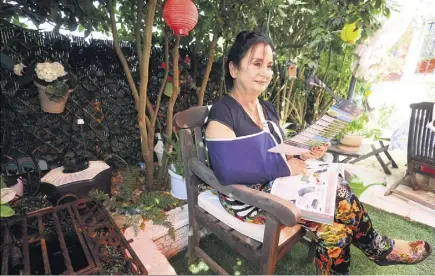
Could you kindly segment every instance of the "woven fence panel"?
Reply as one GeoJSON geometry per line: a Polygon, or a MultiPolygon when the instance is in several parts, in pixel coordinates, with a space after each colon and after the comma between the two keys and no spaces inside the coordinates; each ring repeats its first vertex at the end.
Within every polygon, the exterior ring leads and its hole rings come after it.
{"type": "MultiPolygon", "coordinates": [[[[92,40],[86,41],[80,37],[66,36],[49,32],[39,32],[14,28],[0,30],[0,40],[3,52],[26,65],[25,74],[21,77],[3,69],[0,70],[1,106],[1,148],[3,156],[15,157],[30,153],[44,158],[56,164],[61,164],[65,157],[71,157],[84,154],[84,148],[91,159],[103,159],[110,154],[116,154],[131,164],[141,161],[140,137],[137,125],[137,116],[132,95],[121,66],[112,45],[112,41],[100,40],[92,40]],[[35,64],[46,61],[57,61],[63,64],[67,72],[71,72],[77,76],[80,84],[70,95],[63,113],[59,114],[44,113],[41,109],[37,90],[32,80],[35,64]],[[84,139],[76,122],[78,118],[84,119],[83,133],[84,139]]],[[[162,77],[163,49],[153,40],[152,54],[150,59],[148,93],[148,97],[153,104],[156,100],[162,77]]],[[[204,103],[210,104],[216,100],[220,79],[221,65],[214,63],[204,103]]],[[[182,83],[180,96],[175,107],[176,112],[197,104],[196,90],[182,83]]],[[[123,52],[130,66],[134,80],[139,81],[138,62],[134,43],[120,42],[123,52]]],[[[166,110],[169,101],[169,97],[163,96],[162,100],[158,126],[164,127],[166,110]]],[[[200,85],[207,60],[203,58],[198,67],[198,76],[195,82],[200,85]]],[[[180,54],[183,59],[188,53],[181,48],[180,54]]]]}
{"type": "MultiPolygon", "coordinates": [[[[140,138],[136,123],[136,113],[132,96],[117,58],[110,41],[91,40],[87,42],[81,38],[64,36],[51,33],[40,33],[32,31],[10,29],[0,31],[2,45],[7,45],[9,55],[17,60],[22,59],[24,64],[32,68],[26,69],[27,77],[31,76],[34,65],[45,60],[61,62],[65,67],[66,71],[76,74],[80,80],[80,84],[71,94],[67,102],[65,110],[62,114],[54,114],[46,113],[41,110],[37,90],[32,81],[26,83],[26,76],[20,77],[4,70],[1,71],[2,107],[1,111],[2,151],[4,155],[14,157],[29,152],[59,164],[66,157],[72,157],[78,154],[84,155],[85,143],[88,155],[92,159],[103,159],[108,154],[117,154],[132,164],[140,160],[140,138]],[[75,122],[79,118],[84,119],[85,123],[83,127],[84,139],[82,138],[79,127],[75,122]]],[[[138,60],[133,53],[131,44],[123,43],[123,47],[129,61],[133,64],[138,60]]],[[[133,75],[137,75],[136,66],[132,66],[133,75]]]]}

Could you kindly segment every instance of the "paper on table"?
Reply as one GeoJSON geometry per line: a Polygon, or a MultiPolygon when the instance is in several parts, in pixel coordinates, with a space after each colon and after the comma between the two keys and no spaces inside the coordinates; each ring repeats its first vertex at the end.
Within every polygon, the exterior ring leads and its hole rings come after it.
{"type": "Polygon", "coordinates": [[[289,144],[281,143],[281,144],[268,150],[270,152],[285,154],[292,155],[299,155],[310,151],[309,149],[301,148],[290,145],[289,144]]]}

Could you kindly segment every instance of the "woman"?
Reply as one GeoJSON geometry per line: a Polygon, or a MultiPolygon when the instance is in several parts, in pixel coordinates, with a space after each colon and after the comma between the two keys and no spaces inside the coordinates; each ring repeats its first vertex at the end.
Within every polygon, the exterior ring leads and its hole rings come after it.
{"type": "MultiPolygon", "coordinates": [[[[328,144],[312,149],[310,153],[295,157],[268,152],[267,150],[282,142],[283,133],[279,126],[278,114],[272,104],[262,100],[259,96],[269,85],[273,72],[273,46],[270,38],[260,33],[243,31],[239,34],[229,53],[226,66],[227,72],[226,80],[230,93],[210,109],[206,131],[206,139],[212,168],[218,178],[223,185],[239,183],[270,193],[270,182],[277,178],[305,173],[305,160],[322,158],[327,149],[328,144]]],[[[316,263],[322,274],[348,274],[350,263],[350,243],[361,249],[372,260],[380,265],[405,264],[414,264],[422,261],[430,255],[431,247],[427,242],[421,241],[410,242],[391,239],[376,232],[366,211],[344,180],[337,189],[336,211],[333,225],[303,221],[299,222],[315,234],[316,252],[316,263]]],[[[237,201],[226,195],[219,194],[223,206],[229,213],[244,221],[256,223],[266,223],[261,210],[237,201]]]]}

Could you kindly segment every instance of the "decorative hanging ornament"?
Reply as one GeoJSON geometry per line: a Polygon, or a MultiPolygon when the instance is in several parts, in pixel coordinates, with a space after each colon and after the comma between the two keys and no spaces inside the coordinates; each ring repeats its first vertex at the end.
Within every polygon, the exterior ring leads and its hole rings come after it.
{"type": "Polygon", "coordinates": [[[175,36],[187,36],[190,31],[196,26],[198,19],[198,12],[196,7],[194,3],[190,0],[168,0],[164,7],[163,15],[164,19],[167,24],[173,31],[175,36]]]}
{"type": "Polygon", "coordinates": [[[288,67],[288,76],[291,80],[292,79],[296,78],[296,72],[297,74],[296,68],[297,70],[296,66],[297,65],[292,62],[291,62],[288,67]]]}
{"type": "Polygon", "coordinates": [[[356,22],[349,24],[345,24],[342,30],[341,31],[340,36],[342,40],[349,43],[350,44],[354,44],[361,36],[361,28],[357,28],[356,26],[356,22]]]}

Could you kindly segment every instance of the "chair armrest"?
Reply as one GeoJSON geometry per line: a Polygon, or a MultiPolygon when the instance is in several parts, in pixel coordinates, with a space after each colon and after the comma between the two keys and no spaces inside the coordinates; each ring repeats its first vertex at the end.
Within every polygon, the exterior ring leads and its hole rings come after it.
{"type": "Polygon", "coordinates": [[[270,194],[250,188],[245,185],[238,184],[228,185],[227,186],[221,185],[211,169],[206,166],[195,158],[191,158],[188,163],[190,168],[195,175],[207,184],[216,190],[224,194],[242,202],[259,208],[269,213],[279,220],[283,224],[287,226],[294,226],[300,221],[301,217],[300,211],[294,204],[275,195],[270,194]]]}

